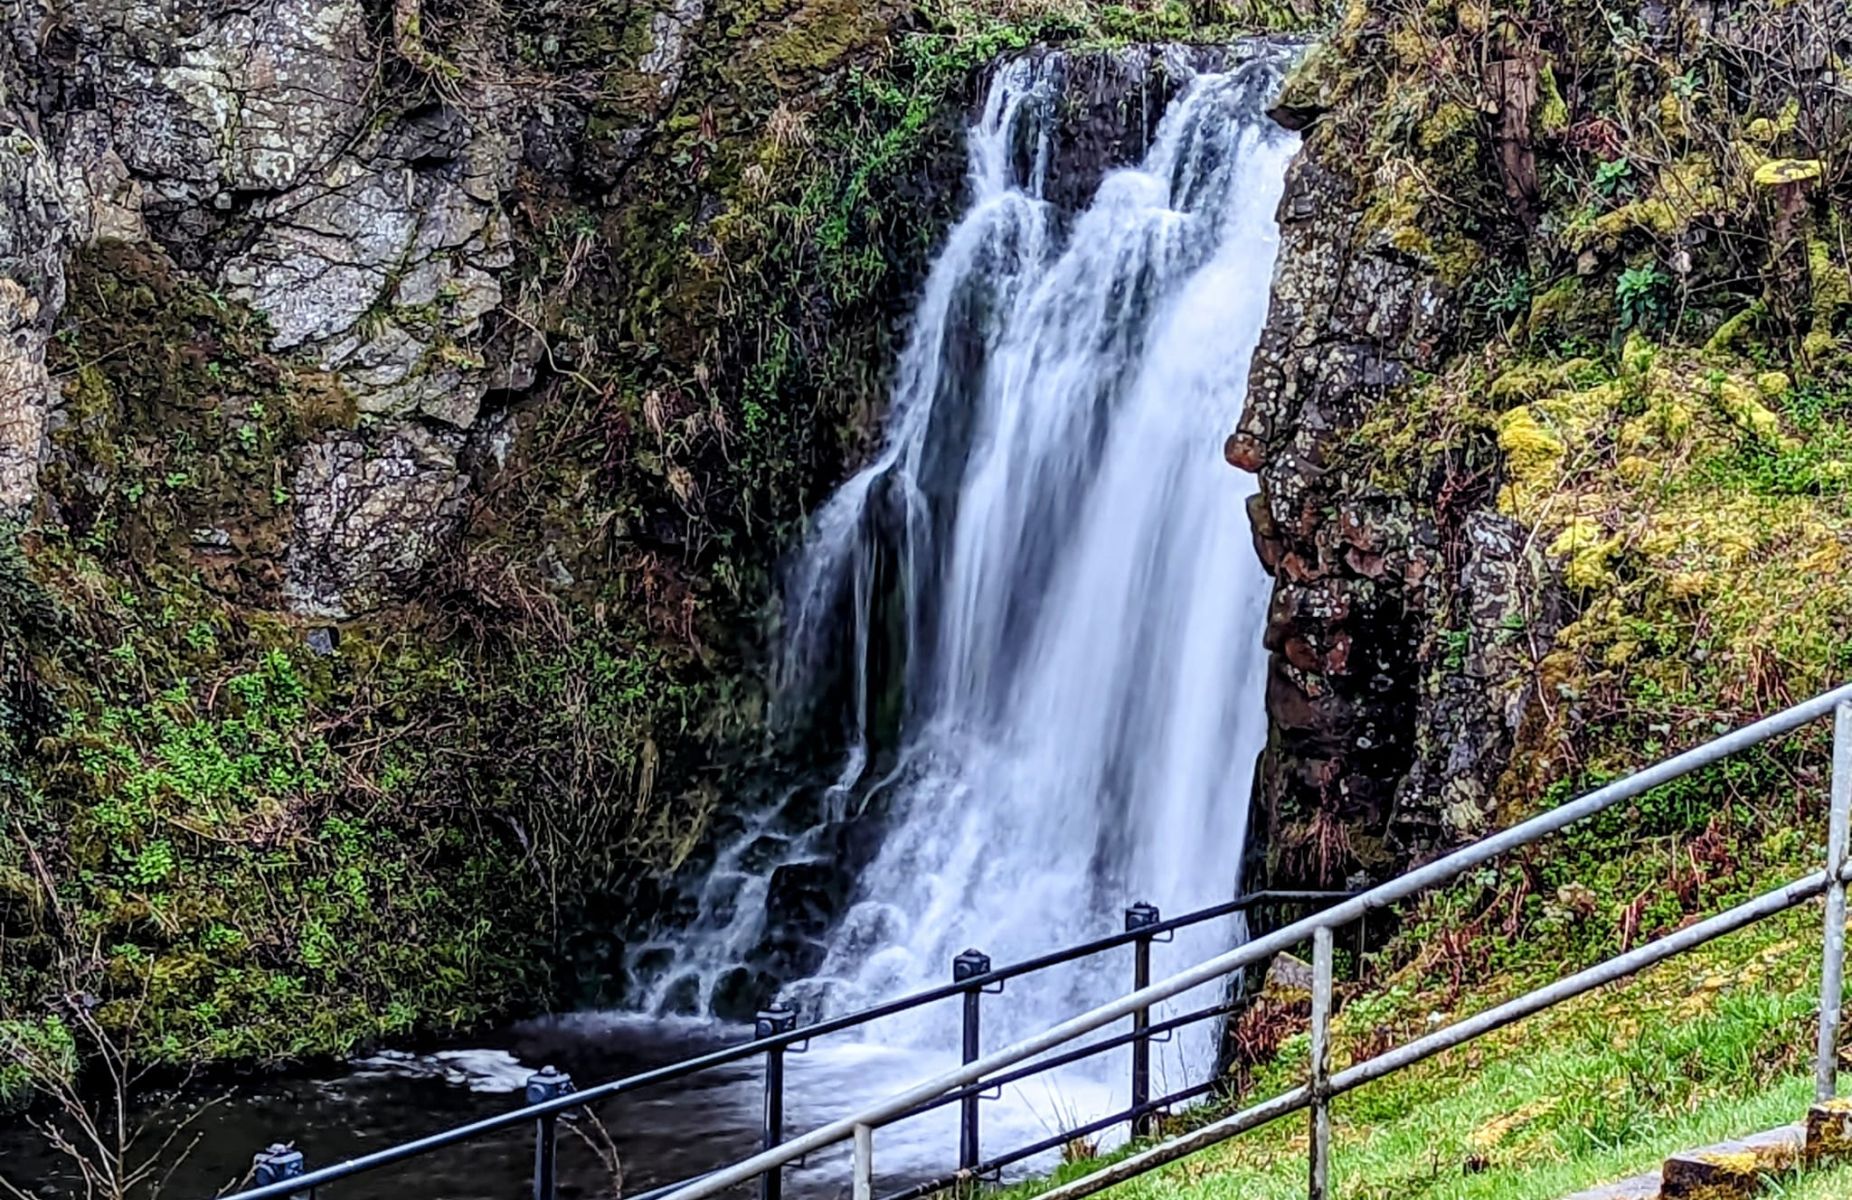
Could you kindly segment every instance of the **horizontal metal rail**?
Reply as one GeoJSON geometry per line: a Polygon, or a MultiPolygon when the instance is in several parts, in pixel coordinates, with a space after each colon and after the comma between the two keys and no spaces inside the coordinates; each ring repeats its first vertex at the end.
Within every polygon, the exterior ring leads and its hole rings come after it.
{"type": "MultiPolygon", "coordinates": [[[[859,1027],[932,1004],[1157,936],[1212,921],[1268,904],[1298,904],[1349,898],[1350,892],[1281,890],[1252,893],[1197,911],[1010,964],[953,983],[914,993],[870,1008],[768,1036],[529,1105],[234,1194],[224,1200],[278,1200],[305,1195],[316,1188],[417,1158],[475,1139],[557,1117],[617,1097],[808,1043],[813,1039],[859,1027]]],[[[1049,1062],[1019,1075],[1035,1074],[1057,1064],[1049,1062]]],[[[651,1194],[670,1194],[675,1184],[651,1194]]]]}
{"type": "MultiPolygon", "coordinates": [[[[1694,948],[1823,895],[1831,882],[1821,871],[1679,931],[1333,1074],[1328,1082],[1328,1094],[1337,1096],[1598,988],[1620,980],[1694,948]]],[[[1098,1171],[1041,1194],[1038,1200],[1078,1200],[1311,1105],[1311,1088],[1302,1085],[1191,1132],[1108,1165],[1098,1171]]]]}
{"type": "MultiPolygon", "coordinates": [[[[1313,936],[1320,929],[1336,929],[1423,891],[1451,881],[1478,866],[1740,752],[1795,731],[1852,703],[1852,685],[1827,693],[1714,740],[1436,860],[1312,916],[1261,937],[951,1070],[924,1080],[859,1111],[713,1173],[669,1195],[671,1200],[703,1200],[831,1145],[853,1139],[857,1147],[854,1193],[871,1196],[872,1131],[950,1090],[973,1084],[1156,1004],[1260,962],[1313,936]]],[[[1389,1064],[1364,1077],[1356,1066],[1329,1079],[1332,1095],[1443,1049],[1435,1034],[1371,1061],[1389,1064]]],[[[1597,985],[1595,981],[1526,1009],[1517,1007],[1553,990],[1549,988],[1463,1023],[1459,1028],[1474,1027],[1499,1014],[1510,1014],[1469,1035],[1475,1036],[1597,985]]],[[[1681,948],[1709,939],[1689,937],[1695,930],[1710,930],[1711,938],[1769,914],[1761,911],[1725,928],[1717,924],[1753,908],[1760,900],[1694,926],[1669,940],[1681,948]]],[[[1270,1120],[1309,1103],[1309,1086],[1247,1111],[1270,1120]]],[[[1637,952],[1572,977],[1553,988],[1598,977],[1639,956],[1637,952]]],[[[1828,877],[1823,873],[1794,887],[1818,886],[1809,896],[1826,892],[1828,877]]],[[[1618,978],[1658,959],[1653,957],[1608,977],[1618,978]]],[[[1768,910],[1776,913],[1801,901],[1797,898],[1768,910]]],[[[1784,888],[1769,897],[1788,898],[1792,888],[1784,888]]]]}
{"type": "Polygon", "coordinates": [[[1214,1092],[1222,1087],[1222,1080],[1209,1080],[1090,1121],[1084,1124],[991,1159],[971,1170],[957,1172],[911,1186],[883,1200],[916,1200],[952,1189],[973,1179],[990,1179],[1011,1165],[1070,1144],[1075,1140],[1102,1132],[1135,1119],[1214,1092]]]}
{"type": "Polygon", "coordinates": [[[912,1119],[952,1103],[1069,1065],[1133,1043],[1142,1038],[1153,1038],[1199,1022],[1236,1011],[1241,1005],[1236,1001],[1206,1007],[1152,1025],[1145,1029],[1132,1031],[1085,1045],[1059,1055],[1039,1059],[1023,1067],[949,1091],[902,1114],[896,1121],[912,1119]]]}

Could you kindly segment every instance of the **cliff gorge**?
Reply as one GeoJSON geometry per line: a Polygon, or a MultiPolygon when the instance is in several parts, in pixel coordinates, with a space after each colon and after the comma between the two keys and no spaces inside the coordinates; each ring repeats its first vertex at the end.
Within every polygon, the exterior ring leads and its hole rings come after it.
{"type": "MultiPolygon", "coordinates": [[[[470,0],[14,5],[0,44],[0,320],[0,1018],[56,1035],[56,1010],[79,997],[158,1060],[258,1060],[336,1053],[383,1036],[446,1032],[547,1003],[610,997],[607,976],[626,919],[662,902],[653,880],[692,854],[763,738],[761,650],[773,565],[796,521],[864,448],[918,272],[960,197],[958,135],[985,64],[1038,40],[1090,45],[1196,38],[1302,19],[1290,8],[667,0],[497,5],[470,0]]],[[[1095,107],[1115,129],[1151,120],[1131,79],[1104,72],[1095,107]]]]}
{"type": "MultiPolygon", "coordinates": [[[[1231,463],[1261,476],[1254,517],[1258,550],[1277,580],[1269,628],[1271,741],[1259,778],[1252,855],[1268,881],[1323,884],[1380,876],[1842,680],[1852,666],[1852,599],[1843,580],[1852,514],[1852,380],[1844,221],[1852,151],[1841,73],[1852,25],[1844,4],[1423,5],[1356,2],[1288,85],[1276,116],[1306,132],[1281,211],[1283,253],[1245,417],[1226,447],[1231,463]]],[[[1824,807],[1823,758],[1817,735],[1655,794],[1574,846],[1526,856],[1443,897],[1473,918],[1467,938],[1419,951],[1482,963],[1555,929],[1607,947],[1679,923],[1700,895],[1751,888],[1764,865],[1804,853],[1824,807]]]]}
{"type": "MultiPolygon", "coordinates": [[[[1203,40],[1320,17],[1295,7],[706,0],[80,3],[9,8],[0,56],[0,830],[0,1018],[33,1024],[73,996],[91,997],[159,1057],[249,1059],[337,1053],[375,1037],[448,1030],[598,988],[627,914],[661,902],[652,878],[692,855],[763,733],[760,659],[772,565],[796,522],[866,447],[907,298],[958,197],[959,131],[983,64],[1035,41],[1203,40]]],[[[1356,0],[1299,68],[1277,113],[1307,139],[1288,182],[1274,304],[1229,460],[1260,475],[1255,548],[1274,575],[1270,743],[1257,786],[1253,882],[1328,884],[1385,873],[1852,671],[1848,324],[1846,6],[1824,0],[1654,0],[1631,7],[1356,0]]],[[[1682,919],[1690,900],[1806,848],[1781,793],[1818,790],[1818,749],[1804,740],[1638,808],[1574,856],[1512,864],[1460,900],[1513,939],[1550,927],[1620,941],[1682,919]]],[[[1126,125],[1129,80],[1112,78],[1100,106],[1126,125]]]]}

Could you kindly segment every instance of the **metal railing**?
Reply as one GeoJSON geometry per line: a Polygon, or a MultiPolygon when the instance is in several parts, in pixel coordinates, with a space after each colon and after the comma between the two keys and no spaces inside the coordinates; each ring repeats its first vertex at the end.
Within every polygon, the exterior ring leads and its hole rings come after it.
{"type": "MultiPolygon", "coordinates": [[[[1140,902],[1124,910],[1124,931],[1001,967],[975,949],[956,956],[952,982],[850,1014],[798,1027],[797,1013],[780,1007],[759,1013],[749,1042],[580,1090],[568,1075],[548,1066],[528,1079],[524,1107],[310,1171],[302,1150],[288,1144],[275,1144],[254,1156],[251,1187],[225,1200],[273,1200],[310,1195],[316,1188],[367,1174],[530,1123],[534,1126],[533,1193],[536,1200],[554,1200],[558,1179],[557,1135],[560,1118],[600,1102],[758,1058],[764,1057],[763,1144],[768,1151],[783,1143],[786,1054],[801,1052],[814,1040],[947,1000],[960,1001],[963,1060],[976,1062],[981,1052],[981,996],[1001,991],[1007,982],[1132,945],[1134,989],[1151,985],[1151,947],[1181,930],[1268,905],[1317,905],[1350,899],[1352,892],[1270,890],[1256,893],[1166,920],[1155,906],[1140,902]]],[[[1132,1032],[1093,1042],[980,1082],[973,1081],[924,1099],[894,1120],[915,1116],[955,1103],[960,1106],[958,1170],[909,1188],[888,1200],[914,1200],[967,1179],[990,1177],[1009,1165],[1122,1123],[1146,1130],[1154,1113],[1211,1091],[1214,1082],[1151,1097],[1150,1047],[1178,1029],[1225,1015],[1240,1006],[1237,998],[1152,1023],[1149,1005],[1134,1010],[1132,1032]],[[1131,1105],[1124,1110],[986,1160],[981,1158],[980,1099],[993,1089],[1128,1045],[1132,1048],[1131,1105]]],[[[757,1172],[761,1200],[781,1200],[784,1162],[757,1172]]],[[[686,1182],[658,1188],[631,1200],[658,1200],[690,1185],[686,1182]]]]}
{"type": "Polygon", "coordinates": [[[1042,1200],[1076,1200],[1296,1111],[1311,1109],[1308,1193],[1312,1200],[1327,1200],[1331,1139],[1330,1103],[1334,1097],[1824,894],[1827,898],[1821,1008],[1816,1050],[1816,1092],[1822,1100],[1835,1095],[1848,884],[1852,879],[1847,827],[1852,819],[1852,688],[1844,686],[1595,791],[1306,918],[940,1075],[934,1076],[863,1109],[668,1193],[666,1200],[702,1200],[837,1143],[853,1142],[852,1191],[853,1200],[874,1200],[874,1132],[943,1097],[977,1086],[1023,1063],[1170,998],[1266,960],[1310,937],[1315,942],[1310,1074],[1306,1084],[1139,1152],[1042,1194],[1042,1200]],[[1610,808],[1757,745],[1793,731],[1835,713],[1827,861],[1822,869],[1685,929],[1332,1074],[1329,1057],[1333,978],[1333,933],[1336,929],[1610,808]]]}

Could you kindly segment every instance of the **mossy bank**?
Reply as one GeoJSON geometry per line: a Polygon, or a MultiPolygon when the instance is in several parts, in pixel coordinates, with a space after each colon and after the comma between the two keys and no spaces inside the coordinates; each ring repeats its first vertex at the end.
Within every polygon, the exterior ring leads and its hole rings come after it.
{"type": "MultiPolygon", "coordinates": [[[[1852,16],[1838,3],[1590,6],[1381,3],[1358,2],[1288,84],[1279,115],[1306,131],[1282,211],[1284,248],[1271,319],[1230,459],[1261,474],[1256,531],[1276,579],[1269,702],[1274,731],[1261,776],[1253,860],[1268,881],[1325,883],[1383,876],[1831,686],[1852,675],[1852,597],[1843,563],[1852,548],[1852,367],[1844,228],[1852,145],[1833,66],[1852,44],[1852,16]]],[[[1817,728],[1646,796],[1569,839],[1512,858],[1403,914],[1409,930],[1385,967],[1417,963],[1467,989],[1493,969],[1555,970],[1611,954],[1815,863],[1825,835],[1826,731],[1817,728]]]]}

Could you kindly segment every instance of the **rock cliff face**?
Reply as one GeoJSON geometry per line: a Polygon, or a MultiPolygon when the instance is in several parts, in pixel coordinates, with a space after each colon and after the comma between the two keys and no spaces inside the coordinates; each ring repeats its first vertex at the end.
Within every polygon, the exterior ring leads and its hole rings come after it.
{"type": "Polygon", "coordinates": [[[1257,778],[1270,876],[1333,886],[1356,872],[1381,873],[1483,830],[1525,708],[1531,668],[1562,622],[1550,566],[1513,521],[1485,508],[1493,490],[1486,475],[1445,469],[1421,483],[1436,490],[1418,498],[1385,490],[1353,452],[1358,433],[1452,350],[1460,319],[1456,292],[1431,268],[1362,228],[1365,205],[1347,166],[1330,162],[1331,147],[1315,139],[1292,167],[1281,211],[1282,245],[1270,317],[1257,353],[1246,413],[1225,451],[1232,465],[1258,473],[1263,487],[1251,506],[1258,553],[1277,582],[1264,643],[1273,655],[1267,694],[1272,736],[1257,778]]]}
{"type": "Polygon", "coordinates": [[[698,840],[726,761],[750,748],[757,723],[754,641],[779,536],[841,464],[880,389],[895,310],[957,190],[957,129],[976,59],[949,54],[896,64],[886,39],[915,14],[896,5],[590,4],[254,2],[12,6],[0,59],[0,535],[0,1014],[30,1018],[63,992],[127,993],[151,979],[148,1006],[109,1010],[126,1035],[163,1053],[249,1058],[336,1051],[379,1034],[467,1023],[596,980],[630,885],[698,840]]]}
{"type": "MultiPolygon", "coordinates": [[[[30,117],[44,177],[63,201],[40,240],[145,244],[229,303],[247,306],[268,324],[268,348],[328,377],[350,397],[360,427],[319,431],[298,448],[282,482],[294,498],[282,589],[298,615],[340,619],[375,609],[398,594],[460,526],[472,480],[460,466],[491,383],[527,368],[504,348],[486,356],[484,321],[503,304],[501,280],[516,261],[507,203],[521,158],[520,109],[506,86],[472,87],[467,104],[388,102],[392,74],[369,16],[356,2],[161,6],[77,5],[46,12],[20,34],[42,94],[30,117]]],[[[46,458],[62,415],[54,410],[33,439],[25,425],[10,442],[21,461],[46,458]]],[[[23,470],[10,498],[16,512],[34,499],[23,470]]],[[[59,296],[41,297],[41,324],[56,314],[59,296]]]]}
{"type": "MultiPolygon", "coordinates": [[[[1524,12],[1468,3],[1423,5],[1357,2],[1288,83],[1276,116],[1306,133],[1281,210],[1282,254],[1244,418],[1226,446],[1229,462],[1261,479],[1253,514],[1258,552],[1277,581],[1269,624],[1271,737],[1259,778],[1251,857],[1268,883],[1328,885],[1383,876],[1552,801],[1833,683],[1845,672],[1846,592],[1817,568],[1846,554],[1848,372],[1844,238],[1847,114],[1833,65],[1852,45],[1852,20],[1843,4],[1653,3],[1619,12],[1574,3],[1524,12]]],[[[1563,926],[1555,886],[1598,879],[1641,899],[1579,916],[1585,934],[1610,924],[1621,940],[1682,919],[1699,888],[1778,848],[1783,834],[1736,807],[1745,795],[1769,813],[1786,778],[1818,778],[1818,745],[1803,740],[1739,771],[1698,777],[1673,801],[1647,803],[1573,853],[1543,854],[1478,887],[1508,936],[1563,926]],[[1647,829],[1671,839],[1727,840],[1740,859],[1662,863],[1636,841],[1647,829]]]]}

